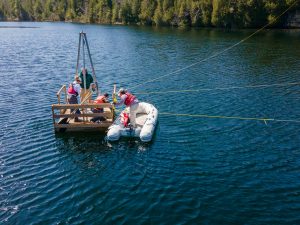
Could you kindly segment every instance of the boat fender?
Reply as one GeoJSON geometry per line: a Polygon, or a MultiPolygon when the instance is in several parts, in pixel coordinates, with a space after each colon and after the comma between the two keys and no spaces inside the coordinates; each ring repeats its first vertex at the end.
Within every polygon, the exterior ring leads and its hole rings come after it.
{"type": "Polygon", "coordinates": [[[107,137],[109,141],[115,141],[119,140],[119,139],[121,135],[121,131],[119,127],[120,126],[114,126],[110,127],[110,128],[107,134],[107,137]]]}
{"type": "Polygon", "coordinates": [[[150,123],[152,124],[145,124],[142,129],[140,133],[140,137],[141,141],[146,142],[147,142],[151,141],[153,133],[154,128],[155,128],[154,124],[150,123]]]}
{"type": "Polygon", "coordinates": [[[157,121],[158,113],[159,112],[155,109],[154,108],[150,114],[149,114],[145,123],[140,133],[140,138],[143,142],[147,142],[151,141],[154,131],[157,121]]]}

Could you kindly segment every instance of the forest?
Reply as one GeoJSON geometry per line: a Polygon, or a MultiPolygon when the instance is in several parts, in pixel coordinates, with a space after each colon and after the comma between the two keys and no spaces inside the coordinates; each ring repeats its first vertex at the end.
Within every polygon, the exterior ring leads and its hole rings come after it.
{"type": "MultiPolygon", "coordinates": [[[[273,20],[286,9],[296,1],[294,0],[199,0],[0,0],[0,21],[60,21],[107,24],[133,24],[163,26],[196,27],[228,27],[247,28],[260,27],[273,20]]],[[[273,24],[274,27],[284,27],[287,16],[286,14],[273,24]]],[[[300,6],[299,1],[291,10],[295,11],[300,6]]]]}

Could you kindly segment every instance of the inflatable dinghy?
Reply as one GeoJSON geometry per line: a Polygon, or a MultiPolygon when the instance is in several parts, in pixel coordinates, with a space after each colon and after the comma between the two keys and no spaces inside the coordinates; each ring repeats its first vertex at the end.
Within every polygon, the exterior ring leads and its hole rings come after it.
{"type": "Polygon", "coordinates": [[[130,125],[129,118],[129,108],[127,108],[121,112],[121,113],[112,125],[108,128],[107,139],[110,141],[117,141],[121,137],[139,137],[141,141],[146,142],[151,142],[152,138],[157,122],[158,116],[158,112],[156,108],[151,104],[143,102],[139,102],[139,110],[136,116],[136,126],[135,128],[130,125]]]}

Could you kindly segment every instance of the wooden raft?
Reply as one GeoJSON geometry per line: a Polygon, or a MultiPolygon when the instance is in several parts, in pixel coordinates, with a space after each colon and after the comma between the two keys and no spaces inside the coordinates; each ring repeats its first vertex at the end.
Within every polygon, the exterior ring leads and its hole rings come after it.
{"type": "Polygon", "coordinates": [[[103,132],[107,131],[108,127],[114,122],[114,111],[113,107],[110,103],[92,104],[86,103],[88,104],[67,104],[66,91],[66,87],[67,86],[63,85],[57,94],[58,104],[52,104],[52,111],[53,123],[55,132],[87,132],[85,131],[94,132],[103,132]],[[91,122],[90,119],[97,117],[101,117],[101,116],[106,118],[106,121],[96,122],[91,122]],[[94,113],[90,110],[94,108],[103,108],[105,112],[101,113],[94,113]],[[61,103],[61,95],[63,94],[65,95],[64,99],[64,103],[61,103]],[[80,110],[80,114],[75,114],[75,112],[78,108],[80,110]],[[75,122],[76,116],[81,122],[75,122]]]}

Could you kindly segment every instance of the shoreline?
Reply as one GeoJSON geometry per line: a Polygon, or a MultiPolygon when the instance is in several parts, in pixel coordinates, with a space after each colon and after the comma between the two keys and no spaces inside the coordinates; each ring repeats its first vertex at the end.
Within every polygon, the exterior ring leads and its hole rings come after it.
{"type": "MultiPolygon", "coordinates": [[[[26,20],[0,20],[0,28],[39,28],[37,27],[30,27],[18,26],[20,27],[12,26],[1,26],[1,23],[54,23],[64,23],[77,24],[96,25],[100,25],[121,26],[128,26],[147,27],[164,28],[185,29],[204,29],[235,30],[248,30],[259,29],[262,27],[230,27],[232,28],[226,27],[204,26],[164,26],[150,25],[138,23],[128,23],[128,24],[120,22],[112,23],[92,23],[79,21],[73,20],[75,21],[60,20],[62,21],[56,20],[45,20],[41,21],[33,20],[32,21],[26,20]]],[[[266,30],[299,30],[300,28],[300,27],[296,27],[285,26],[281,27],[268,27],[264,29],[266,30]]]]}

